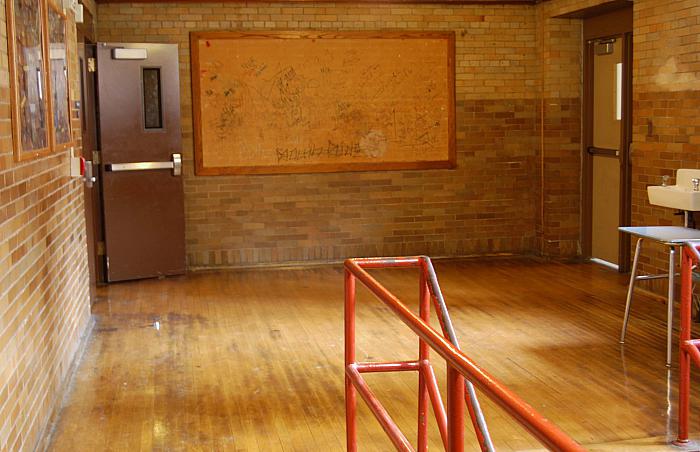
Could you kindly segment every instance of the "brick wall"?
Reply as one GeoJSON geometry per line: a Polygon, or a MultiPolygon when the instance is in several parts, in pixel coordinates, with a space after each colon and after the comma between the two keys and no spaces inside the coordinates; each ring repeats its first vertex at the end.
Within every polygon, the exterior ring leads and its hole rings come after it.
{"type": "Polygon", "coordinates": [[[134,4],[102,4],[98,6],[98,39],[103,41],[168,42],[180,44],[182,114],[184,147],[188,261],[190,266],[221,266],[303,261],[337,260],[348,256],[426,253],[432,255],[460,255],[505,252],[525,253],[536,249],[535,228],[539,181],[536,150],[539,71],[536,51],[536,9],[530,6],[349,5],[319,4],[181,4],[134,4]],[[192,30],[230,30],[275,29],[392,30],[454,30],[456,34],[456,72],[458,167],[454,170],[408,171],[257,176],[193,177],[190,72],[188,33],[192,30]]]}
{"type": "MultiPolygon", "coordinates": [[[[634,7],[634,85],[633,145],[632,160],[633,170],[632,193],[633,200],[632,221],[634,225],[683,225],[682,217],[674,216],[670,209],[649,205],[646,189],[647,185],[660,185],[662,175],[674,176],[677,168],[700,168],[700,4],[695,0],[635,0],[634,7]]],[[[662,248],[649,243],[642,259],[644,271],[664,271],[667,267],[667,256],[662,248]]],[[[654,288],[658,291],[664,290],[660,281],[654,288]]]]}
{"type": "MultiPolygon", "coordinates": [[[[700,124],[697,119],[700,108],[700,63],[697,58],[700,53],[700,7],[696,0],[634,0],[633,102],[632,201],[632,225],[682,225],[682,217],[674,215],[670,209],[652,206],[648,202],[646,186],[660,184],[662,174],[673,176],[678,168],[700,168],[700,124]]],[[[555,15],[563,14],[603,3],[595,0],[551,0],[538,6],[541,10],[540,24],[544,33],[551,31],[556,32],[556,39],[564,39],[568,42],[563,46],[547,45],[550,39],[545,39],[543,69],[545,100],[548,96],[546,79],[555,73],[547,70],[547,53],[553,50],[556,57],[562,57],[562,49],[567,47],[568,61],[553,64],[560,71],[573,70],[564,80],[569,79],[572,87],[576,86],[574,74],[577,69],[577,40],[574,29],[570,29],[568,39],[564,27],[578,27],[580,22],[575,20],[549,19],[555,15]]],[[[664,247],[648,242],[641,259],[643,272],[661,272],[667,268],[667,255],[664,247]]],[[[665,293],[664,281],[656,281],[646,286],[659,293],[665,293]]],[[[546,169],[544,183],[550,188],[555,181],[546,169]]],[[[571,154],[561,161],[574,165],[572,147],[571,154]]],[[[548,155],[547,136],[545,132],[545,163],[548,155]]],[[[573,139],[575,126],[571,122],[569,132],[573,139]]],[[[557,171],[556,164],[544,166],[557,171]]],[[[572,190],[574,185],[569,185],[566,190],[572,190]]],[[[566,229],[555,229],[562,234],[566,229]]]]}
{"type": "Polygon", "coordinates": [[[80,0],[80,2],[83,6],[83,13],[84,15],[82,24],[78,24],[78,28],[82,31],[89,41],[95,41],[96,31],[96,27],[97,5],[96,0],[80,0]]]}
{"type": "MultiPolygon", "coordinates": [[[[34,450],[60,403],[67,374],[89,320],[88,278],[86,254],[82,185],[68,178],[68,151],[57,153],[41,159],[18,163],[13,162],[9,101],[9,82],[4,6],[0,15],[0,33],[5,41],[0,50],[0,450],[34,450]]],[[[74,97],[79,95],[74,27],[71,21],[69,29],[72,87],[74,97]]],[[[79,137],[80,121],[73,119],[74,136],[79,137]]]]}
{"type": "Polygon", "coordinates": [[[539,135],[540,176],[544,195],[541,199],[539,247],[541,253],[548,256],[569,257],[580,254],[581,159],[581,129],[582,61],[581,38],[582,29],[580,20],[559,19],[552,17],[578,8],[582,2],[555,0],[537,5],[538,13],[539,56],[541,67],[541,97],[539,135]]]}

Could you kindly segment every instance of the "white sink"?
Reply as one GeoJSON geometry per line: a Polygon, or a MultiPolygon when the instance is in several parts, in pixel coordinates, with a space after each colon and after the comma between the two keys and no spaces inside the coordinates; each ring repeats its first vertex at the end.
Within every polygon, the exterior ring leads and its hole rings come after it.
{"type": "Polygon", "coordinates": [[[650,204],[670,208],[687,211],[700,211],[700,191],[693,191],[693,185],[691,181],[694,178],[700,179],[700,170],[690,169],[679,169],[676,174],[676,185],[660,186],[648,186],[647,188],[650,204]]]}

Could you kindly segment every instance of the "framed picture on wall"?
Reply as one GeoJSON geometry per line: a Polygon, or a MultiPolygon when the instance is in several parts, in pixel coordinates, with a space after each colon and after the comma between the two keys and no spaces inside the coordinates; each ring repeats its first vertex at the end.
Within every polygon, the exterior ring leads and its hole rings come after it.
{"type": "Polygon", "coordinates": [[[25,160],[49,153],[51,149],[49,114],[51,107],[48,85],[47,41],[45,34],[46,4],[43,0],[6,0],[6,8],[10,78],[10,95],[15,160],[25,160]]]}
{"type": "Polygon", "coordinates": [[[52,146],[55,151],[64,149],[72,144],[70,113],[69,84],[68,73],[66,15],[51,4],[47,10],[48,18],[49,73],[49,82],[51,95],[52,117],[52,146]]]}

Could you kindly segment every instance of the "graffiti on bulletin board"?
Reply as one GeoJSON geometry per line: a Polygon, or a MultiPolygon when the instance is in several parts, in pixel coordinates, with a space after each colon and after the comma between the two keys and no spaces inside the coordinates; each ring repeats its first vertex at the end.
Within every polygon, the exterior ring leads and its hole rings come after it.
{"type": "Polygon", "coordinates": [[[193,99],[195,134],[195,158],[197,174],[285,173],[428,168],[448,168],[454,166],[455,155],[454,106],[454,37],[452,33],[370,33],[366,32],[320,33],[267,32],[263,33],[205,32],[191,34],[193,99]]]}

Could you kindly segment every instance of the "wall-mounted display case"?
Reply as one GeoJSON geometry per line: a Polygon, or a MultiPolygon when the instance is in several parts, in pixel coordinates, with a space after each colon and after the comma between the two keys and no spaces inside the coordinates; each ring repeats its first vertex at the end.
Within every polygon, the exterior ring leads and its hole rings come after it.
{"type": "Polygon", "coordinates": [[[72,140],[71,135],[68,66],[67,52],[68,48],[66,26],[67,22],[65,14],[53,6],[49,6],[48,11],[49,66],[52,113],[52,137],[54,149],[58,150],[69,146],[72,140]]]}
{"type": "Polygon", "coordinates": [[[20,161],[34,158],[69,147],[72,143],[69,100],[67,23],[66,16],[63,11],[43,0],[7,0],[6,5],[12,124],[12,130],[15,160],[20,161]]]}

